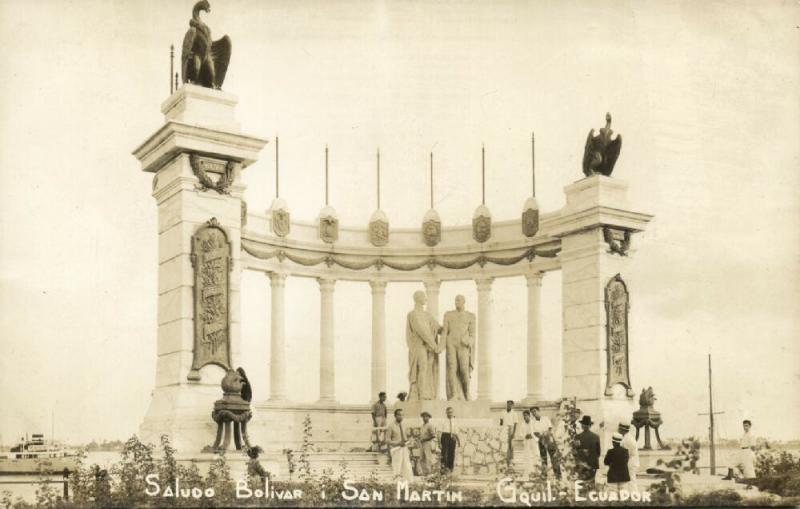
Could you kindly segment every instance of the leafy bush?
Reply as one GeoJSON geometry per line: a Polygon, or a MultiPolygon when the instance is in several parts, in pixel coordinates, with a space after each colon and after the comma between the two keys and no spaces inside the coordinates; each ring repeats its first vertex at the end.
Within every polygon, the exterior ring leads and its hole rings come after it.
{"type": "Polygon", "coordinates": [[[783,497],[800,497],[800,457],[786,451],[767,450],[758,454],[755,467],[757,478],[751,482],[761,490],[779,495],[783,497]]]}

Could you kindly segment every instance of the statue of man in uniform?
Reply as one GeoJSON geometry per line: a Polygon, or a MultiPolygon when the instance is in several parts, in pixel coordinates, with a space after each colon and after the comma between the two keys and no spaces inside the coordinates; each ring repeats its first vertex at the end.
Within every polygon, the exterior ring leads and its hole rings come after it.
{"type": "Polygon", "coordinates": [[[474,364],[475,340],[475,314],[465,310],[465,298],[461,295],[457,295],[455,299],[456,309],[445,313],[444,317],[443,332],[446,344],[446,390],[448,400],[470,400],[469,391],[470,379],[474,364]]]}
{"type": "Polygon", "coordinates": [[[425,309],[426,295],[423,291],[416,291],[413,296],[415,305],[414,309],[407,316],[407,341],[409,360],[409,379],[410,387],[407,401],[437,399],[438,395],[439,365],[439,355],[443,348],[439,343],[438,335],[442,330],[435,318],[425,309]]]}

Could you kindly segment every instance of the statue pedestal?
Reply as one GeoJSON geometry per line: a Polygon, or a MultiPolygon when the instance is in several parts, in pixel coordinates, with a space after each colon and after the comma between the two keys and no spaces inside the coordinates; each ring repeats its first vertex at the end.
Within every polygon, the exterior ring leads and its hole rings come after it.
{"type": "Polygon", "coordinates": [[[241,242],[243,187],[240,172],[255,161],[266,140],[242,134],[234,118],[236,98],[233,94],[185,84],[163,103],[164,124],[132,153],[140,161],[142,171],[154,174],[152,190],[158,209],[158,292],[156,376],[150,404],[139,435],[145,442],[158,443],[161,434],[169,435],[173,446],[185,453],[200,450],[212,442],[215,425],[209,416],[212,405],[219,397],[219,385],[226,369],[239,366],[241,242]],[[193,236],[213,218],[231,245],[227,286],[228,304],[222,311],[220,347],[228,350],[224,360],[214,359],[217,364],[208,364],[201,358],[196,370],[192,370],[195,359],[195,263],[197,259],[192,244],[193,236]],[[191,157],[199,158],[199,172],[191,157]],[[232,366],[221,366],[228,361],[232,366]]]}
{"type": "Polygon", "coordinates": [[[479,400],[474,401],[452,400],[414,400],[416,401],[397,402],[393,408],[395,409],[399,408],[404,410],[404,418],[408,420],[417,419],[421,418],[420,415],[424,410],[430,413],[433,419],[442,419],[446,418],[446,410],[449,406],[453,408],[456,419],[487,419],[492,417],[490,405],[489,401],[479,400]]]}

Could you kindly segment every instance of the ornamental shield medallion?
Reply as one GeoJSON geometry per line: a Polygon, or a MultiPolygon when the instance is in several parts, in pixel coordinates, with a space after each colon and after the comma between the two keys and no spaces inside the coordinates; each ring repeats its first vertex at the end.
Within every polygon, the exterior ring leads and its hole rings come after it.
{"type": "Polygon", "coordinates": [[[473,236],[474,240],[480,243],[486,242],[491,236],[491,218],[483,215],[473,218],[473,236]]]}
{"type": "Polygon", "coordinates": [[[284,237],[288,235],[290,231],[290,215],[288,211],[284,209],[273,210],[271,215],[272,221],[272,229],[275,234],[280,237],[284,237]]]}
{"type": "Polygon", "coordinates": [[[389,226],[387,222],[379,220],[375,220],[370,223],[369,230],[370,241],[374,246],[379,247],[385,246],[388,242],[389,236],[389,226]]]}
{"type": "Polygon", "coordinates": [[[422,228],[423,241],[427,246],[432,247],[436,246],[441,240],[441,224],[439,221],[431,219],[423,223],[422,228]]]}
{"type": "Polygon", "coordinates": [[[334,243],[338,238],[338,219],[332,216],[327,216],[319,218],[319,233],[320,239],[327,243],[334,243]]]}
{"type": "Polygon", "coordinates": [[[530,208],[523,212],[522,217],[522,228],[523,234],[527,237],[531,237],[535,236],[538,231],[539,227],[539,210],[530,208]]]}
{"type": "Polygon", "coordinates": [[[191,244],[192,248],[191,259],[194,272],[193,298],[194,302],[194,343],[192,368],[187,377],[190,381],[200,381],[199,370],[207,364],[215,364],[226,369],[230,369],[230,349],[229,276],[232,265],[230,244],[226,234],[214,217],[193,235],[191,244]]]}
{"type": "Polygon", "coordinates": [[[617,383],[625,387],[627,396],[632,397],[634,394],[631,387],[629,371],[628,342],[628,325],[629,295],[626,285],[618,273],[608,283],[605,290],[605,299],[607,339],[607,384],[605,390],[605,395],[609,396],[613,394],[612,389],[617,383]]]}

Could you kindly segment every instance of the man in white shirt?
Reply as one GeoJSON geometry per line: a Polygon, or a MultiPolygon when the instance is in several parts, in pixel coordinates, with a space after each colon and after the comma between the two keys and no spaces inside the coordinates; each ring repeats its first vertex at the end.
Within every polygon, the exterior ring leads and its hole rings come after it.
{"type": "Polygon", "coordinates": [[[630,424],[626,423],[619,423],[618,431],[623,437],[620,445],[627,450],[629,455],[628,464],[628,468],[630,479],[630,486],[634,491],[638,491],[637,475],[640,464],[637,441],[630,431],[630,424]]]}
{"type": "Polygon", "coordinates": [[[507,400],[507,408],[501,419],[501,426],[506,426],[508,433],[507,456],[506,458],[509,466],[513,460],[513,439],[515,438],[517,429],[519,422],[518,417],[514,409],[514,400],[507,400]]]}
{"type": "Polygon", "coordinates": [[[408,481],[413,480],[413,475],[408,444],[408,435],[402,424],[403,418],[403,412],[401,408],[394,410],[395,422],[391,423],[387,430],[387,440],[390,450],[393,471],[395,478],[399,478],[408,481]]]}
{"type": "Polygon", "coordinates": [[[452,407],[447,407],[446,412],[447,419],[441,430],[440,442],[441,446],[442,463],[441,467],[443,472],[452,472],[454,465],[456,448],[460,445],[460,442],[456,420],[454,415],[454,411],[452,407]]]}
{"type": "Polygon", "coordinates": [[[756,477],[754,465],[755,463],[755,454],[756,438],[750,433],[752,426],[751,420],[744,420],[743,423],[744,434],[740,440],[741,456],[740,460],[742,476],[746,479],[751,479],[756,477]]]}
{"type": "Polygon", "coordinates": [[[549,417],[541,415],[540,408],[535,406],[530,409],[532,417],[532,426],[534,433],[538,440],[539,453],[541,458],[542,464],[546,472],[548,461],[548,452],[555,476],[560,479],[561,475],[557,444],[552,434],[552,423],[549,417]]]}
{"type": "Polygon", "coordinates": [[[523,422],[520,423],[521,429],[521,433],[523,434],[526,454],[527,458],[526,458],[524,475],[527,476],[536,470],[539,463],[539,458],[538,439],[534,434],[533,425],[530,412],[526,409],[523,413],[523,422]]]}

